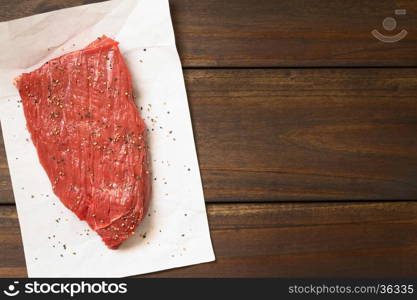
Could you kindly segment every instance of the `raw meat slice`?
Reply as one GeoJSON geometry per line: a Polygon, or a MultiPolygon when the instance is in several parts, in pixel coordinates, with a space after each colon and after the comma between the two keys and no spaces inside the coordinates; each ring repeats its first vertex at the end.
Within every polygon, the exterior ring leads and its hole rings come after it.
{"type": "Polygon", "coordinates": [[[146,213],[151,189],[146,140],[146,129],[133,100],[131,77],[120,51],[117,42],[104,35],[82,50],[72,52],[49,61],[38,69],[21,75],[14,82],[21,96],[28,129],[42,165],[51,181],[53,190],[65,206],[76,214],[80,220],[84,220],[98,233],[109,248],[115,249],[133,234],[146,213]]]}

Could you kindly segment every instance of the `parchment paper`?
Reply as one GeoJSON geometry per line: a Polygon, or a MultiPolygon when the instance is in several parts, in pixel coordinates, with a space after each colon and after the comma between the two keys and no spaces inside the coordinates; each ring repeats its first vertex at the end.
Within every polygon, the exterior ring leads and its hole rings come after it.
{"type": "Polygon", "coordinates": [[[176,48],[174,34],[167,0],[116,0],[107,2],[66,9],[12,21],[0,23],[0,42],[2,49],[0,60],[0,117],[22,235],[27,268],[29,277],[121,277],[206,262],[214,260],[206,214],[202,187],[181,65],[176,48]],[[22,73],[33,70],[51,58],[82,48],[102,34],[117,40],[133,77],[133,83],[141,113],[149,129],[148,137],[152,159],[153,192],[149,213],[133,237],[124,243],[119,250],[109,250],[103,243],[98,235],[61,204],[58,198],[53,194],[49,180],[40,164],[34,147],[30,139],[18,93],[12,84],[13,78],[22,73]]]}

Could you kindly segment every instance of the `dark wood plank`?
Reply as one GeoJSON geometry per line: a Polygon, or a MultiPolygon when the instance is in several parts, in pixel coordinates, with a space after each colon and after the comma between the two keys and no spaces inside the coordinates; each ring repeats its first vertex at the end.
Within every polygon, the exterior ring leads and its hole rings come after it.
{"type": "Polygon", "coordinates": [[[212,201],[233,201],[237,199],[246,201],[309,200],[417,199],[417,124],[416,69],[330,69],[244,70],[190,70],[185,73],[206,197],[212,201]]]}
{"type": "Polygon", "coordinates": [[[313,1],[295,0],[286,1],[268,0],[233,0],[229,1],[213,0],[198,1],[188,0],[173,0],[171,4],[179,51],[185,66],[282,66],[290,67],[299,66],[417,66],[417,57],[414,50],[417,44],[416,36],[413,32],[417,26],[417,2],[410,0],[395,3],[391,0],[352,1],[336,0],[313,1]],[[408,29],[411,33],[403,40],[396,43],[384,43],[376,40],[371,34],[372,29],[377,29],[388,36],[394,34],[383,30],[381,24],[385,17],[395,17],[398,22],[398,29],[408,29]],[[398,17],[393,15],[396,8],[406,8],[409,15],[398,17]]]}
{"type": "MultiPolygon", "coordinates": [[[[417,248],[417,202],[361,202],[347,203],[330,203],[208,204],[208,214],[212,237],[217,258],[216,262],[181,268],[145,275],[152,277],[263,277],[267,276],[308,277],[417,277],[417,259],[415,255],[417,248]]],[[[16,214],[13,206],[0,206],[0,276],[25,276],[25,266],[16,214]]]]}
{"type": "MultiPolygon", "coordinates": [[[[417,199],[417,102],[416,69],[322,69],[244,70],[187,70],[185,74],[205,194],[207,202],[230,201],[324,200],[346,200],[417,199]]],[[[0,203],[13,203],[5,157],[0,150],[0,203]]]]}
{"type": "Polygon", "coordinates": [[[85,4],[89,4],[94,3],[103,2],[103,0],[56,0],[52,1],[48,0],[18,0],[12,1],[4,0],[0,0],[0,9],[1,13],[0,18],[0,22],[29,16],[35,14],[43,13],[55,10],[77,6],[85,4]]]}
{"type": "Polygon", "coordinates": [[[11,183],[9,171],[6,156],[4,145],[4,142],[2,134],[1,125],[0,127],[0,204],[3,203],[14,203],[14,197],[11,183]]]}
{"type": "MultiPolygon", "coordinates": [[[[417,2],[410,0],[395,2],[391,0],[349,1],[337,0],[311,1],[297,0],[287,1],[265,0],[231,0],[227,1],[217,0],[196,1],[192,0],[171,0],[170,3],[178,47],[184,66],[340,66],[417,66],[417,56],[415,52],[417,45],[417,37],[414,31],[417,26],[417,2]],[[370,33],[374,28],[387,35],[392,35],[403,29],[409,30],[408,36],[402,41],[395,43],[383,43],[376,40],[370,33]],[[387,17],[396,17],[398,29],[390,33],[382,28],[382,22],[387,17]],[[395,16],[393,11],[397,8],[407,9],[407,16],[395,16]]],[[[61,8],[96,2],[98,0],[57,0],[53,1],[43,0],[18,0],[12,1],[0,0],[0,21],[3,21],[61,8]]]]}

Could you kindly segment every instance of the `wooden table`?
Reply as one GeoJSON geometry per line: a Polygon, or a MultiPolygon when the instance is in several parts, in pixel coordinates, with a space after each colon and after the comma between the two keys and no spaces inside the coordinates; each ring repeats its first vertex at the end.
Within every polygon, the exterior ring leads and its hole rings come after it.
{"type": "MultiPolygon", "coordinates": [[[[217,258],[217,262],[148,274],[153,277],[259,277],[263,276],[296,277],[417,277],[417,153],[417,1],[361,1],[325,0],[321,1],[235,0],[170,0],[178,47],[183,64],[204,186],[212,237],[217,258]],[[385,33],[380,22],[392,15],[398,22],[398,30],[406,28],[409,36],[396,43],[383,43],[370,36],[373,28],[385,33]],[[402,7],[408,11],[405,16],[395,16],[393,11],[402,7]]],[[[26,276],[22,245],[4,149],[0,144],[0,276],[26,276]]],[[[0,21],[96,1],[68,0],[26,0],[12,1],[0,0],[0,21]]]]}

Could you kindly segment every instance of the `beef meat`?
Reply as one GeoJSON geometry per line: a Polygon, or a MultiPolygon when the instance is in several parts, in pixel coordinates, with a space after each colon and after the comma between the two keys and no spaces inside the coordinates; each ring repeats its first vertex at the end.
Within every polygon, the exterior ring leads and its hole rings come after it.
{"type": "Polygon", "coordinates": [[[32,72],[23,74],[14,80],[21,96],[28,129],[38,154],[39,159],[51,182],[53,190],[63,204],[100,235],[105,244],[112,249],[116,248],[133,234],[146,213],[150,195],[150,179],[145,125],[134,102],[130,74],[118,47],[118,43],[104,35],[82,50],[72,52],[51,60],[32,72]]]}

